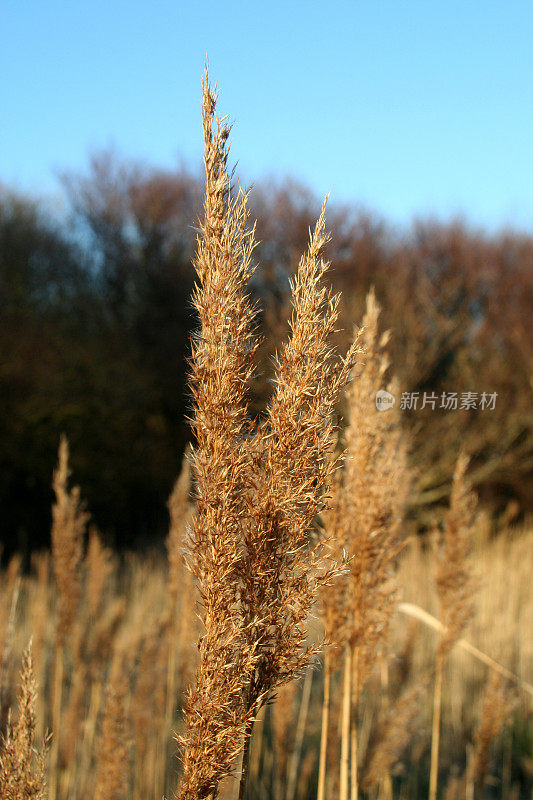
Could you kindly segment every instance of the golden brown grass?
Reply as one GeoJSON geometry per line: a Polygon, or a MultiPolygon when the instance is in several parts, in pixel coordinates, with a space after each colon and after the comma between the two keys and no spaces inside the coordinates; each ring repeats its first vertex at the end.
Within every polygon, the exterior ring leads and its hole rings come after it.
{"type": "MultiPolygon", "coordinates": [[[[386,387],[396,389],[385,383],[388,364],[385,348],[389,334],[378,335],[380,307],[372,290],[368,295],[362,329],[361,343],[363,362],[346,392],[348,422],[344,434],[343,442],[346,452],[342,471],[335,482],[330,508],[324,518],[333,553],[339,558],[343,555],[347,560],[347,567],[340,580],[325,588],[322,597],[323,616],[328,640],[344,648],[344,668],[342,722],[342,750],[340,766],[340,795],[342,800],[348,798],[348,779],[351,775],[350,793],[353,800],[358,796],[357,708],[359,698],[371,670],[375,665],[385,644],[395,596],[393,576],[394,567],[401,545],[401,525],[409,484],[406,456],[406,443],[401,427],[398,406],[382,412],[376,408],[376,393],[386,387]]],[[[328,654],[326,665],[325,693],[318,797],[324,798],[331,660],[328,654]]]]}
{"type": "MultiPolygon", "coordinates": [[[[88,518],[77,489],[69,488],[68,443],[62,437],[54,480],[52,554],[33,554],[31,572],[22,575],[18,556],[0,574],[1,709],[15,706],[16,664],[31,634],[35,648],[24,651],[17,713],[1,718],[0,800],[45,800],[47,775],[51,800],[138,800],[173,795],[181,800],[215,799],[306,800],[313,796],[388,800],[438,794],[438,765],[449,797],[482,796],[492,767],[490,755],[505,724],[524,726],[530,712],[533,665],[532,530],[504,531],[492,541],[489,520],[474,519],[474,501],[466,479],[467,459],[459,458],[438,552],[409,531],[403,515],[410,479],[399,409],[376,410],[376,391],[397,386],[387,378],[387,333],[379,335],[379,305],[373,292],[368,295],[363,329],[343,359],[333,349],[340,299],[327,288],[325,207],[312,231],[291,286],[292,309],[288,335],[273,362],[273,395],[258,419],[252,419],[247,396],[259,344],[248,286],[253,271],[254,229],[248,225],[248,194],[230,186],[228,126],[216,116],[216,94],[205,75],[203,92],[206,191],[195,265],[198,279],[193,301],[200,320],[191,358],[194,443],[168,502],[170,520],[166,563],[161,554],[115,556],[103,546],[93,526],[85,543],[88,518]],[[339,436],[335,410],[350,376],[345,398],[347,425],[339,436]],[[482,582],[476,595],[467,560],[473,550],[482,582]],[[48,764],[45,731],[52,725],[54,736],[48,764]],[[433,703],[425,692],[437,667],[433,703]],[[362,346],[362,365],[353,364],[362,346]],[[315,668],[321,653],[324,671],[315,668]]],[[[506,749],[501,795],[505,800],[518,791],[512,781],[528,767],[526,745],[506,749]]]]}
{"type": "Polygon", "coordinates": [[[475,733],[472,753],[467,769],[467,786],[471,784],[472,790],[469,795],[473,796],[475,787],[479,797],[483,795],[484,782],[488,771],[491,746],[509,721],[516,703],[516,699],[505,684],[501,676],[496,673],[491,676],[484,693],[479,722],[475,733]]]}
{"type": "MultiPolygon", "coordinates": [[[[163,557],[146,554],[127,557],[121,565],[114,558],[105,594],[107,610],[101,609],[101,617],[114,617],[113,606],[122,601],[122,613],[108,631],[110,642],[103,652],[96,646],[86,647],[73,663],[68,657],[60,724],[63,732],[57,797],[73,800],[94,796],[113,664],[120,657],[127,680],[125,740],[129,747],[132,769],[122,768],[127,797],[147,798],[159,796],[153,786],[164,786],[167,798],[175,790],[180,767],[171,731],[180,732],[183,694],[178,687],[176,706],[166,733],[166,749],[155,745],[155,736],[161,736],[156,707],[164,709],[164,700],[158,699],[158,692],[166,687],[167,658],[165,628],[160,627],[168,609],[168,571],[163,557]]],[[[503,533],[497,540],[475,544],[474,555],[477,572],[484,577],[474,598],[474,613],[464,637],[522,678],[533,681],[533,650],[530,635],[533,612],[530,577],[533,566],[533,531],[529,528],[503,533]]],[[[54,613],[35,615],[37,602],[47,609],[57,608],[57,588],[45,555],[34,558],[34,571],[22,577],[6,677],[11,705],[15,705],[20,658],[32,631],[37,629],[42,643],[34,668],[41,689],[35,701],[37,746],[51,726],[56,618],[54,613]]],[[[440,758],[441,784],[444,788],[453,765],[464,775],[466,746],[474,745],[490,669],[461,648],[453,648],[443,668],[442,719],[440,758]]],[[[400,613],[392,615],[388,646],[390,652],[388,697],[392,714],[404,692],[413,691],[433,673],[439,634],[427,626],[400,613]]],[[[395,796],[418,797],[428,784],[432,707],[430,699],[425,693],[417,702],[418,715],[411,739],[390,752],[395,796]]],[[[387,715],[380,664],[376,662],[361,696],[358,729],[360,742],[361,792],[366,793],[371,754],[377,750],[387,715]]],[[[438,614],[433,551],[410,542],[401,556],[397,580],[401,599],[438,614]]],[[[317,671],[314,677],[297,778],[302,777],[306,758],[312,772],[301,788],[297,782],[295,800],[303,800],[316,794],[322,707],[323,671],[317,671]]],[[[276,777],[269,714],[254,734],[254,746],[261,740],[258,762],[249,781],[249,797],[275,797],[275,783],[286,789],[286,774],[276,777]]],[[[517,688],[519,701],[513,715],[514,734],[508,782],[508,787],[519,778],[529,751],[521,733],[531,711],[531,696],[517,688]]],[[[328,761],[327,797],[334,796],[339,759],[336,705],[341,693],[337,674],[333,675],[328,761]]],[[[181,646],[177,641],[175,658],[177,687],[183,685],[181,675],[193,673],[196,648],[190,639],[186,664],[180,660],[181,646]]],[[[502,779],[502,742],[497,736],[492,743],[495,758],[490,759],[486,788],[491,789],[495,777],[502,779]]],[[[90,630],[84,621],[90,603],[84,587],[72,637],[84,639],[90,630]]],[[[9,613],[12,596],[12,581],[4,571],[0,575],[0,607],[9,613]]],[[[294,685],[291,752],[302,698],[302,685],[294,685]]],[[[178,616],[188,608],[190,598],[180,590],[177,598],[178,616]]],[[[315,640],[318,625],[310,623],[309,636],[315,640]]],[[[387,754],[385,741],[380,757],[387,754]]]]}
{"type": "Polygon", "coordinates": [[[126,708],[126,701],[129,687],[123,664],[118,664],[115,668],[108,687],[104,714],[102,722],[102,728],[94,795],[95,800],[121,800],[127,797],[128,776],[130,772],[128,740],[128,722],[126,708]]]}
{"type": "Polygon", "coordinates": [[[56,635],[56,654],[54,680],[54,699],[52,725],[55,735],[52,742],[51,763],[50,800],[55,800],[57,792],[57,779],[59,772],[60,725],[63,697],[64,648],[66,640],[74,622],[81,595],[81,577],[80,573],[83,548],[83,538],[89,516],[83,509],[79,487],[69,488],[69,449],[66,437],[62,435],[59,446],[58,465],[53,478],[53,487],[56,500],[52,510],[53,521],[51,535],[52,557],[54,571],[59,593],[59,605],[56,635]]]}
{"type": "Polygon", "coordinates": [[[436,800],[437,791],[440,737],[442,685],[444,661],[465,627],[473,612],[472,597],[473,593],[473,579],[468,559],[472,546],[476,497],[470,490],[466,477],[468,458],[462,453],[458,459],[454,475],[449,510],[445,520],[441,546],[437,560],[437,574],[436,578],[443,628],[438,646],[436,662],[429,795],[429,800],[436,800]]]}
{"type": "Polygon", "coordinates": [[[52,509],[53,519],[51,538],[54,571],[59,591],[59,606],[57,628],[57,640],[58,648],[62,647],[74,621],[81,594],[80,571],[84,545],[83,539],[89,516],[83,509],[79,486],[69,489],[68,482],[70,473],[69,466],[69,447],[66,437],[62,436],[59,447],[58,465],[53,478],[53,487],[56,499],[52,509]]]}
{"type": "Polygon", "coordinates": [[[320,544],[310,542],[314,519],[322,509],[334,469],[334,408],[340,391],[348,377],[358,348],[354,345],[343,360],[337,357],[329,342],[338,317],[339,296],[333,296],[323,282],[329,265],[321,258],[326,241],[324,208],[293,281],[291,331],[275,363],[274,392],[263,420],[253,425],[247,414],[247,388],[253,373],[258,340],[253,330],[254,312],[247,295],[255,232],[247,227],[247,193],[233,194],[227,165],[229,128],[215,116],[216,95],[205,76],[203,98],[204,152],[206,191],[196,261],[198,283],[193,296],[201,327],[193,342],[192,365],[195,447],[192,458],[197,498],[191,538],[191,565],[198,582],[201,600],[203,631],[199,640],[200,663],[185,711],[185,732],[182,737],[183,773],[179,795],[184,800],[217,796],[220,781],[232,773],[241,755],[241,797],[245,788],[249,748],[255,716],[276,688],[297,675],[310,658],[306,643],[306,621],[325,569],[320,544]]]}
{"type": "Polygon", "coordinates": [[[36,699],[36,684],[33,669],[31,641],[29,647],[23,652],[20,688],[18,700],[18,718],[15,724],[9,714],[6,732],[0,741],[0,795],[3,800],[43,800],[46,796],[46,743],[38,750],[35,742],[36,717],[35,707],[36,699]]]}

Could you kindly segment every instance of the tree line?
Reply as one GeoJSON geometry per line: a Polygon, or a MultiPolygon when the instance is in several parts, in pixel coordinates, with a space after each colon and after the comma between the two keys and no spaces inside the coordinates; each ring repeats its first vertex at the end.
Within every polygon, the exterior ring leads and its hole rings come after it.
{"type": "MultiPolygon", "coordinates": [[[[61,432],[69,437],[73,471],[92,516],[108,540],[119,547],[162,541],[168,525],[166,505],[189,434],[190,399],[187,388],[189,342],[196,325],[190,298],[193,286],[192,258],[203,187],[200,178],[186,170],[164,171],[127,161],[108,151],[94,155],[84,173],[62,176],[66,209],[58,215],[40,201],[0,187],[0,479],[1,537],[6,549],[30,550],[47,544],[50,530],[51,478],[61,432]]],[[[401,416],[410,432],[410,458],[417,476],[410,501],[410,517],[420,528],[432,524],[435,508],[447,501],[456,457],[462,446],[471,456],[471,480],[494,523],[531,512],[533,503],[533,320],[533,237],[510,231],[490,235],[459,222],[414,221],[407,231],[396,231],[382,219],[348,204],[329,208],[331,279],[343,293],[341,345],[363,317],[364,298],[372,285],[382,306],[384,327],[394,331],[388,350],[398,382],[396,402],[409,395],[401,416]],[[481,394],[496,395],[494,408],[482,407],[481,394]],[[450,394],[457,394],[457,408],[443,402],[450,394]],[[470,404],[460,401],[468,393],[475,396],[470,404]]],[[[252,413],[260,414],[270,393],[268,364],[285,333],[290,280],[322,202],[305,186],[288,180],[255,186],[251,196],[252,214],[258,218],[257,270],[251,284],[259,309],[257,323],[263,335],[259,367],[252,384],[252,413]]]]}

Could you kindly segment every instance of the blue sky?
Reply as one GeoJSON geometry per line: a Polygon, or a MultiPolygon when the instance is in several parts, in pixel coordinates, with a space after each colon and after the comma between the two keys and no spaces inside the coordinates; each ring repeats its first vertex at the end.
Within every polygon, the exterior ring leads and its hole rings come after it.
{"type": "Polygon", "coordinates": [[[201,159],[200,82],[206,52],[220,89],[220,107],[235,122],[232,154],[247,181],[291,173],[321,195],[332,189],[332,200],[360,202],[400,225],[416,215],[446,218],[462,213],[473,223],[496,229],[506,224],[533,231],[533,2],[477,0],[375,0],[321,3],[301,2],[180,2],[168,0],[75,0],[4,0],[0,12],[0,181],[30,192],[57,192],[57,170],[84,168],[91,150],[114,145],[120,153],[168,168],[182,161],[196,169],[201,159]]]}

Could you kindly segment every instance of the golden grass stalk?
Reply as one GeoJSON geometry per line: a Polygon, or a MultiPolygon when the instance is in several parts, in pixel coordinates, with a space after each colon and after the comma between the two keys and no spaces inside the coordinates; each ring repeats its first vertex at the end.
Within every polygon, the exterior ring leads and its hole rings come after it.
{"type": "Polygon", "coordinates": [[[474,735],[474,748],[467,770],[466,782],[468,787],[472,786],[471,796],[474,797],[476,787],[479,798],[483,797],[483,789],[489,765],[491,745],[500,734],[509,720],[516,704],[515,699],[509,694],[501,677],[494,672],[488,682],[483,699],[479,724],[474,735]]]}
{"type": "Polygon", "coordinates": [[[192,510],[190,502],[191,496],[191,478],[190,455],[188,448],[184,455],[181,470],[168,501],[168,508],[170,523],[166,544],[168,554],[169,572],[169,580],[168,584],[170,613],[175,617],[177,600],[181,592],[185,563],[184,559],[186,542],[187,526],[190,520],[192,510]]]}
{"type": "Polygon", "coordinates": [[[364,791],[367,792],[385,782],[390,775],[393,768],[398,761],[409,742],[413,732],[415,722],[420,712],[422,698],[426,690],[426,686],[422,683],[404,691],[397,701],[383,714],[377,725],[366,752],[361,784],[364,791]]]}
{"type": "Polygon", "coordinates": [[[111,552],[108,548],[104,547],[102,543],[96,526],[90,526],[89,531],[89,538],[86,557],[85,558],[85,566],[87,575],[86,582],[86,590],[89,612],[94,621],[98,617],[104,598],[104,594],[110,576],[112,571],[111,552]]]}
{"type": "Polygon", "coordinates": [[[287,767],[291,750],[291,746],[294,742],[295,701],[298,687],[298,681],[292,681],[279,688],[276,694],[275,701],[271,706],[271,724],[273,752],[275,759],[274,782],[274,794],[277,800],[284,800],[287,790],[287,767]]]}
{"type": "Polygon", "coordinates": [[[350,705],[350,749],[351,777],[350,796],[352,799],[357,798],[359,793],[358,774],[358,766],[357,709],[359,693],[359,663],[360,653],[359,648],[354,648],[352,655],[352,675],[350,705]]]}
{"type": "Polygon", "coordinates": [[[312,652],[306,646],[306,621],[318,589],[330,576],[322,543],[310,539],[314,519],[324,507],[324,495],[328,490],[336,465],[332,455],[334,444],[333,410],[336,397],[347,379],[358,349],[357,343],[353,344],[345,359],[336,360],[328,342],[337,321],[339,297],[331,294],[322,283],[329,265],[323,262],[321,254],[327,240],[324,207],[310,239],[308,251],[301,260],[292,288],[291,334],[276,363],[275,391],[266,418],[253,439],[251,487],[249,506],[250,524],[245,527],[245,558],[241,572],[242,582],[241,598],[249,647],[258,649],[259,663],[249,687],[250,707],[259,707],[272,689],[290,679],[306,665],[312,652]]]}
{"type": "MultiPolygon", "coordinates": [[[[50,588],[51,584],[50,577],[51,572],[50,568],[51,560],[49,550],[42,553],[33,553],[31,560],[32,568],[36,574],[36,582],[29,585],[34,587],[29,599],[28,613],[32,621],[32,649],[39,676],[44,674],[44,660],[43,656],[47,629],[50,617],[50,588]]],[[[44,735],[44,713],[39,713],[38,718],[38,732],[41,739],[44,735]]],[[[43,692],[40,696],[40,706],[44,703],[43,692]]]]}
{"type": "Polygon", "coordinates": [[[62,646],[75,618],[82,591],[80,570],[83,552],[83,540],[89,516],[84,510],[80,497],[79,487],[68,488],[69,468],[69,448],[67,438],[63,435],[60,440],[58,459],[58,466],[54,473],[53,486],[56,499],[52,509],[53,523],[51,533],[53,564],[55,576],[59,592],[59,602],[57,632],[57,646],[62,646]]]}
{"type": "Polygon", "coordinates": [[[458,459],[454,473],[449,510],[445,520],[441,549],[438,557],[437,576],[437,587],[440,603],[443,628],[438,646],[433,701],[433,712],[429,796],[429,800],[436,800],[437,794],[443,669],[446,656],[459,638],[473,612],[472,599],[474,586],[468,561],[471,545],[471,537],[477,497],[470,491],[465,475],[469,459],[462,453],[458,459]]]}
{"type": "MultiPolygon", "coordinates": [[[[463,638],[459,638],[454,645],[467,652],[477,660],[487,666],[497,674],[509,680],[530,696],[533,697],[533,685],[522,679],[510,670],[482,651],[463,638]]],[[[414,619],[420,620],[427,626],[440,633],[444,631],[444,626],[439,620],[420,607],[411,603],[402,602],[398,604],[398,611],[414,619]]]]}
{"type": "Polygon", "coordinates": [[[33,669],[32,647],[31,642],[23,654],[20,689],[18,701],[18,718],[16,724],[9,718],[6,734],[0,738],[0,795],[3,800],[43,800],[46,796],[46,742],[39,751],[35,745],[35,726],[36,684],[33,669]]]}
{"type": "Polygon", "coordinates": [[[137,678],[131,701],[131,712],[136,754],[134,767],[135,771],[135,798],[143,798],[142,786],[149,788],[151,796],[161,796],[161,762],[165,760],[160,740],[161,721],[165,718],[167,653],[166,626],[162,620],[157,620],[152,630],[149,631],[141,645],[138,661],[137,678]]]}
{"type": "Polygon", "coordinates": [[[168,501],[170,524],[166,543],[168,555],[169,574],[168,589],[168,661],[166,711],[166,732],[170,729],[176,698],[176,651],[179,637],[180,650],[180,666],[183,672],[186,672],[183,656],[187,634],[192,634],[192,618],[194,614],[195,598],[195,591],[190,572],[186,567],[185,556],[189,526],[192,516],[192,507],[190,502],[191,486],[190,452],[186,451],[183,460],[181,471],[168,501]],[[178,597],[181,600],[178,614],[178,597]]]}
{"type": "Polygon", "coordinates": [[[14,583],[11,595],[11,601],[6,630],[2,644],[2,654],[0,666],[0,724],[3,724],[4,718],[4,711],[8,705],[7,700],[8,687],[7,684],[7,679],[15,629],[15,621],[20,592],[21,578],[17,568],[14,581],[9,581],[9,584],[14,583]]]}
{"type": "Polygon", "coordinates": [[[106,705],[102,730],[94,796],[94,800],[123,800],[129,796],[129,777],[130,773],[128,739],[128,721],[125,708],[127,687],[127,681],[122,668],[115,668],[107,690],[106,705]]]}
{"type": "Polygon", "coordinates": [[[257,714],[256,723],[254,730],[254,734],[252,742],[249,769],[249,779],[252,785],[256,785],[259,779],[261,760],[263,754],[265,739],[265,722],[267,707],[265,704],[257,714]]]}
{"type": "Polygon", "coordinates": [[[310,703],[312,683],[314,670],[314,666],[311,662],[307,668],[304,681],[297,723],[292,747],[287,770],[287,785],[286,789],[285,800],[294,800],[297,788],[298,774],[300,766],[301,756],[310,703]]]}
{"type": "Polygon", "coordinates": [[[88,671],[84,663],[79,663],[73,673],[68,701],[62,715],[62,723],[69,736],[63,738],[60,754],[61,761],[68,766],[62,778],[61,793],[69,797],[71,787],[75,781],[77,768],[82,760],[79,753],[81,741],[80,735],[85,714],[84,706],[88,681],[88,671]]]}
{"type": "Polygon", "coordinates": [[[88,680],[90,687],[88,708],[85,717],[80,747],[79,770],[85,782],[93,759],[93,747],[97,732],[97,725],[101,709],[105,686],[104,675],[108,659],[111,654],[116,633],[123,619],[126,608],[126,601],[122,596],[112,600],[91,630],[84,656],[88,667],[88,680]]]}
{"type": "Polygon", "coordinates": [[[441,712],[442,694],[443,666],[443,655],[439,652],[437,657],[433,698],[433,709],[431,743],[431,751],[430,772],[429,795],[429,800],[435,800],[437,795],[438,771],[440,739],[441,712]]]}
{"type": "Polygon", "coordinates": [[[52,719],[54,734],[51,751],[49,799],[55,800],[58,782],[58,763],[62,705],[64,644],[75,618],[82,592],[80,570],[83,551],[83,539],[89,516],[84,510],[80,498],[79,487],[68,488],[69,470],[69,446],[65,436],[61,436],[58,457],[58,466],[54,473],[53,486],[56,499],[52,509],[52,525],[51,536],[53,567],[59,594],[58,609],[58,619],[56,631],[56,658],[54,676],[54,693],[52,719]]]}
{"type": "Polygon", "coordinates": [[[325,653],[324,658],[324,677],[323,692],[320,745],[317,800],[325,800],[327,757],[327,748],[329,724],[330,699],[331,683],[331,656],[328,648],[325,653]]]}
{"type": "MultiPolygon", "coordinates": [[[[406,440],[400,424],[400,413],[398,404],[386,411],[378,411],[375,403],[376,393],[383,388],[388,361],[384,348],[388,340],[388,333],[379,338],[378,329],[380,308],[372,289],[368,294],[363,326],[362,346],[365,353],[365,361],[356,380],[349,385],[347,395],[349,422],[345,434],[346,459],[343,471],[343,485],[340,497],[333,501],[341,503],[343,524],[341,541],[348,555],[350,571],[345,597],[340,598],[344,605],[345,635],[350,647],[359,654],[355,662],[354,688],[356,701],[376,658],[378,647],[386,637],[394,605],[394,585],[391,579],[397,556],[401,548],[400,529],[409,485],[406,440]]],[[[396,383],[388,386],[397,395],[396,383]]]]}
{"type": "MultiPolygon", "coordinates": [[[[326,774],[328,759],[328,743],[331,693],[331,681],[339,655],[332,649],[338,637],[338,632],[344,628],[344,608],[340,598],[342,594],[338,579],[323,584],[320,593],[320,611],[325,633],[324,672],[318,780],[317,800],[324,800],[326,789],[326,774]]],[[[323,512],[322,517],[324,527],[329,533],[339,531],[342,523],[342,510],[340,502],[332,501],[323,512]]],[[[340,552],[340,539],[331,538],[328,543],[331,562],[335,563],[336,559],[344,560],[345,554],[340,552]]],[[[338,498],[342,485],[342,470],[338,469],[332,479],[332,492],[333,498],[338,498]]],[[[349,737],[349,724],[344,736],[349,737]]],[[[345,576],[341,576],[340,580],[345,580],[345,576]]]]}
{"type": "Polygon", "coordinates": [[[339,792],[340,800],[348,800],[349,790],[350,750],[351,701],[352,695],[353,665],[352,667],[353,650],[349,647],[345,647],[345,654],[343,690],[341,733],[340,781],[339,786],[339,792]]]}
{"type": "Polygon", "coordinates": [[[275,390],[264,419],[255,430],[247,416],[247,386],[252,375],[258,341],[252,329],[254,312],[247,296],[255,234],[247,228],[247,194],[232,195],[227,165],[229,128],[215,116],[216,96],[205,76],[203,87],[204,158],[206,174],[206,191],[196,261],[198,284],[193,297],[202,328],[193,342],[192,379],[196,444],[193,461],[198,503],[192,526],[191,562],[199,584],[204,630],[199,642],[200,662],[185,713],[186,729],[183,739],[183,771],[179,800],[216,796],[221,779],[229,774],[242,753],[241,798],[244,792],[250,739],[255,716],[272,691],[290,679],[308,663],[306,621],[320,582],[326,579],[320,545],[309,541],[316,515],[320,512],[335,467],[331,454],[334,442],[333,410],[339,391],[348,378],[358,348],[354,345],[344,359],[337,359],[328,342],[338,318],[339,299],[323,285],[328,266],[321,258],[327,240],[323,208],[293,283],[291,333],[276,362],[275,390]]]}
{"type": "Polygon", "coordinates": [[[186,729],[183,738],[183,772],[179,795],[182,800],[215,796],[220,781],[231,772],[234,761],[239,755],[250,716],[243,694],[255,667],[256,655],[247,645],[242,626],[236,575],[241,557],[242,499],[244,493],[247,464],[245,389],[252,372],[250,357],[255,347],[251,328],[254,313],[244,291],[251,272],[250,260],[253,247],[253,231],[247,232],[247,196],[241,193],[234,200],[230,195],[230,180],[227,168],[229,127],[215,117],[216,94],[208,84],[207,70],[203,85],[204,158],[206,177],[204,211],[196,261],[198,283],[194,296],[194,303],[200,318],[201,330],[193,342],[192,379],[195,414],[194,425],[197,443],[193,461],[197,490],[197,509],[192,525],[192,566],[199,583],[204,631],[199,642],[200,661],[194,686],[190,691],[185,712],[186,729]]]}
{"type": "MultiPolygon", "coordinates": [[[[121,566],[113,558],[113,574],[105,594],[106,599],[94,625],[88,626],[88,600],[85,594],[68,641],[61,722],[63,729],[60,750],[61,771],[58,794],[71,800],[93,797],[109,678],[114,653],[121,652],[131,678],[126,711],[135,721],[131,763],[137,765],[128,790],[131,800],[162,796],[161,779],[165,770],[165,796],[171,798],[178,768],[172,747],[158,750],[163,721],[167,658],[165,617],[168,606],[168,573],[163,557],[125,555],[121,566]]],[[[444,725],[453,725],[454,735],[442,742],[439,788],[443,795],[450,776],[448,768],[469,738],[464,724],[473,717],[486,671],[497,671],[525,695],[517,717],[517,737],[506,736],[499,753],[503,749],[502,775],[488,771],[484,794],[497,790],[496,782],[501,776],[504,800],[514,797],[518,780],[523,788],[524,740],[522,736],[533,689],[525,680],[530,679],[533,654],[529,645],[533,605],[530,584],[533,530],[516,528],[483,544],[477,555],[477,567],[484,576],[471,628],[454,645],[443,696],[443,710],[449,702],[451,715],[443,714],[444,725]],[[486,653],[505,655],[505,662],[497,663],[486,653]],[[473,645],[487,648],[484,654],[473,645]]],[[[433,660],[443,623],[421,610],[435,600],[434,587],[428,578],[434,565],[434,552],[415,542],[403,552],[398,580],[411,604],[399,604],[395,618],[389,670],[390,709],[401,691],[418,683],[433,660]],[[417,623],[417,637],[413,647],[413,623],[417,623]]],[[[55,619],[52,613],[58,593],[44,559],[33,559],[35,569],[23,576],[15,618],[12,654],[7,679],[7,699],[18,693],[17,661],[33,627],[43,626],[40,664],[33,641],[34,669],[41,689],[37,701],[36,743],[42,742],[53,700],[53,675],[55,644],[55,619]]],[[[373,669],[367,689],[359,701],[359,726],[358,735],[361,796],[386,800],[387,785],[365,789],[369,757],[381,744],[383,703],[378,670],[373,669]]],[[[264,726],[255,726],[249,777],[250,795],[262,800],[273,797],[271,727],[267,718],[262,744],[259,739],[264,726]]],[[[418,797],[423,784],[422,763],[431,725],[420,727],[398,769],[394,769],[394,789],[403,797],[418,797]]],[[[340,732],[342,675],[332,674],[325,797],[338,797],[340,732]]],[[[313,688],[300,763],[296,797],[301,800],[309,795],[306,773],[310,758],[315,760],[311,776],[317,777],[321,689],[317,684],[313,688]]],[[[0,596],[6,629],[13,598],[13,575],[0,571],[0,596]]],[[[336,669],[343,652],[331,647],[326,654],[336,669]]],[[[421,703],[423,719],[430,718],[432,694],[421,703]]],[[[465,776],[461,773],[460,799],[465,800],[465,776]]],[[[236,799],[236,782],[234,777],[225,784],[235,792],[231,800],[236,799]]],[[[296,700],[291,731],[295,734],[298,705],[296,700]]],[[[466,787],[479,796],[480,790],[473,782],[466,787]]],[[[182,670],[177,663],[177,678],[182,686],[182,670]]],[[[17,723],[16,698],[12,718],[17,723]]],[[[309,634],[318,633],[313,621],[309,634]]],[[[385,663],[381,655],[377,667],[385,663]]]]}
{"type": "MultiPolygon", "coordinates": [[[[340,775],[341,798],[345,795],[348,770],[351,777],[350,789],[352,800],[356,800],[358,792],[357,751],[357,703],[370,670],[375,662],[379,647],[386,637],[394,605],[394,586],[392,575],[401,544],[399,533],[409,484],[406,460],[406,442],[401,427],[398,405],[383,412],[376,407],[376,393],[385,388],[385,375],[389,365],[385,351],[388,335],[378,336],[380,308],[373,290],[368,293],[362,330],[361,345],[365,357],[356,379],[351,382],[347,390],[348,422],[344,435],[345,457],[341,478],[335,483],[331,510],[323,520],[339,559],[346,553],[348,569],[340,582],[322,594],[323,616],[327,637],[344,645],[347,651],[344,668],[350,662],[351,676],[345,674],[344,691],[350,693],[343,703],[342,749],[340,775]],[[346,749],[346,736],[350,740],[348,756],[346,749]]],[[[387,387],[397,395],[396,384],[387,387]]],[[[324,783],[324,776],[319,773],[319,785],[324,783]]]]}

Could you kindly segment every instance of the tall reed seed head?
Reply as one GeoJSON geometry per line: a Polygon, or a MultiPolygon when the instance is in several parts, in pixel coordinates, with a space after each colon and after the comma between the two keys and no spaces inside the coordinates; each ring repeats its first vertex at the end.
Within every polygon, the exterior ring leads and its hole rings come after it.
{"type": "Polygon", "coordinates": [[[246,388],[253,369],[253,353],[256,345],[252,332],[253,310],[246,293],[246,285],[251,273],[251,256],[254,244],[253,233],[247,227],[247,195],[241,191],[233,199],[227,169],[229,128],[215,115],[216,91],[210,87],[206,70],[203,86],[203,118],[206,189],[195,264],[198,278],[193,298],[201,326],[192,344],[192,385],[196,447],[193,456],[193,470],[196,483],[197,505],[191,528],[191,562],[198,581],[204,629],[199,641],[200,662],[185,710],[186,731],[183,737],[183,773],[179,798],[215,797],[220,780],[229,774],[241,747],[248,720],[248,709],[243,697],[256,663],[255,651],[248,647],[242,624],[236,575],[242,554],[243,498],[248,459],[246,405],[246,388]]]}
{"type": "Polygon", "coordinates": [[[128,796],[129,752],[128,745],[128,723],[126,711],[126,701],[127,685],[126,676],[115,669],[107,689],[106,703],[102,729],[100,751],[98,762],[94,800],[122,800],[128,796]]]}
{"type": "Polygon", "coordinates": [[[482,792],[484,782],[490,763],[490,750],[493,743],[503,730],[509,721],[516,706],[516,698],[505,684],[503,679],[495,672],[489,679],[483,699],[479,724],[475,733],[473,754],[469,768],[470,775],[482,792]]]}
{"type": "Polygon", "coordinates": [[[184,569],[184,554],[192,512],[191,495],[191,476],[190,455],[187,449],[184,456],[180,475],[176,481],[168,501],[168,508],[170,520],[169,532],[166,540],[169,568],[169,604],[172,614],[176,613],[176,602],[183,581],[184,569]]]}
{"type": "Polygon", "coordinates": [[[248,385],[254,371],[254,357],[259,342],[254,330],[254,311],[246,289],[253,270],[254,228],[248,228],[247,192],[233,192],[227,167],[229,127],[215,113],[217,92],[209,85],[207,71],[203,83],[203,118],[206,189],[195,263],[198,279],[193,298],[201,326],[193,341],[191,382],[194,408],[193,425],[196,441],[192,462],[197,498],[196,511],[191,527],[191,563],[199,584],[203,629],[199,642],[200,662],[185,712],[186,731],[182,739],[184,772],[178,796],[184,800],[216,796],[221,779],[229,774],[250,736],[255,715],[275,687],[292,678],[307,661],[305,621],[324,573],[321,547],[311,541],[314,518],[321,511],[334,469],[334,404],[352,368],[358,346],[354,344],[344,359],[338,359],[328,342],[337,322],[339,301],[323,283],[328,267],[321,255],[327,239],[323,209],[292,285],[291,333],[275,364],[275,390],[264,420],[255,426],[248,416],[248,385]]]}
{"type": "Polygon", "coordinates": [[[358,666],[358,691],[385,638],[393,608],[394,594],[394,566],[402,543],[400,533],[410,481],[407,459],[406,437],[402,429],[398,406],[382,411],[376,408],[376,393],[386,387],[397,395],[397,386],[394,381],[388,384],[385,379],[389,364],[385,348],[389,338],[388,331],[379,336],[380,308],[373,289],[368,293],[360,340],[364,358],[346,392],[348,422],[342,443],[345,448],[343,467],[334,483],[331,507],[323,519],[337,557],[346,556],[348,567],[341,580],[326,589],[322,597],[323,616],[328,638],[341,644],[347,644],[357,652],[358,666]]]}
{"type": "Polygon", "coordinates": [[[80,570],[83,552],[83,540],[89,516],[85,511],[81,501],[79,487],[68,488],[69,474],[69,448],[67,438],[62,435],[59,446],[58,465],[53,478],[53,487],[56,499],[52,509],[52,523],[51,538],[54,570],[59,592],[59,616],[57,630],[58,645],[62,645],[75,617],[81,594],[81,581],[80,570]]]}
{"type": "Polygon", "coordinates": [[[96,619],[101,608],[107,583],[112,572],[111,551],[107,548],[103,546],[96,526],[90,526],[89,531],[89,539],[85,561],[86,571],[86,590],[88,603],[91,616],[96,619]]]}
{"type": "Polygon", "coordinates": [[[406,689],[392,706],[379,719],[365,755],[365,762],[362,772],[362,786],[366,791],[378,785],[385,777],[390,775],[394,767],[401,758],[412,737],[421,709],[421,703],[427,687],[423,683],[406,689]]]}
{"type": "Polygon", "coordinates": [[[437,565],[437,587],[441,608],[441,621],[445,628],[439,646],[439,653],[443,657],[448,653],[462,633],[473,613],[473,597],[475,585],[469,561],[477,500],[476,495],[471,491],[466,476],[469,458],[462,452],[458,458],[454,472],[449,509],[445,518],[437,565]]]}
{"type": "Polygon", "coordinates": [[[18,701],[18,718],[15,725],[10,717],[6,734],[0,739],[0,795],[3,800],[44,800],[46,793],[46,743],[39,751],[35,745],[36,713],[35,709],[36,705],[37,690],[33,667],[32,642],[23,653],[20,690],[18,701]]]}

